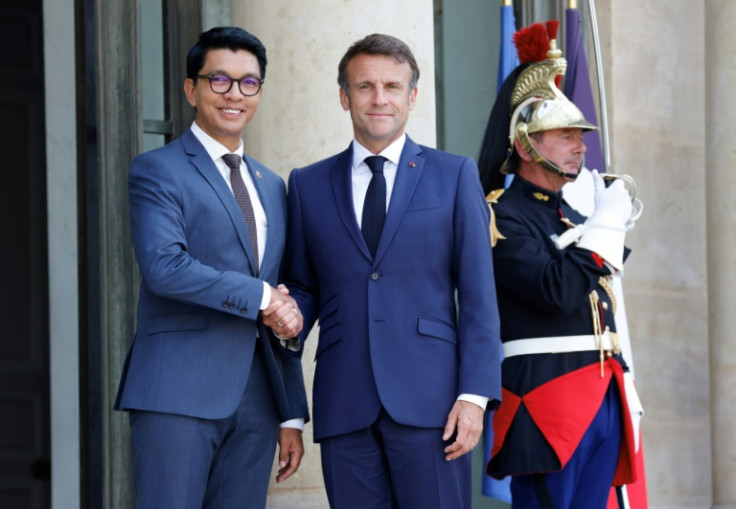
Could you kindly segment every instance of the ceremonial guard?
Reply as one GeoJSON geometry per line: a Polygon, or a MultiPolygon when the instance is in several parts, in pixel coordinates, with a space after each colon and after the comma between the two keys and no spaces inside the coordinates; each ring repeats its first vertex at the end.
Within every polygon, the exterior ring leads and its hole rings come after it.
{"type": "Polygon", "coordinates": [[[634,434],[626,399],[636,397],[625,381],[626,366],[617,343],[614,315],[616,303],[610,284],[611,275],[622,270],[627,253],[623,241],[638,214],[623,180],[614,178],[608,188],[599,174],[595,173],[595,210],[587,220],[562,200],[562,185],[575,179],[583,165],[585,149],[582,133],[597,128],[586,121],[579,109],[563,95],[555,82],[564,74],[566,64],[554,40],[557,26],[536,24],[514,35],[522,64],[511,73],[501,89],[492,112],[479,164],[483,185],[494,214],[492,225],[494,267],[505,359],[502,367],[503,401],[493,420],[494,439],[491,459],[485,468],[488,475],[500,479],[510,475],[513,508],[605,508],[611,486],[632,482],[635,477],[633,464],[634,434]],[[503,184],[504,174],[515,175],[508,190],[492,191],[503,184]]]}

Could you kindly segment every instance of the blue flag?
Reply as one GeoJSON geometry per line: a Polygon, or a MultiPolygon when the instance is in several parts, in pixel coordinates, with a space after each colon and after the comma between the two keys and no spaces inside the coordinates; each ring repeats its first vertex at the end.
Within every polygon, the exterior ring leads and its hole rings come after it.
{"type": "MultiPolygon", "coordinates": [[[[500,7],[501,31],[501,40],[499,62],[497,81],[497,93],[506,78],[519,64],[517,52],[512,40],[512,37],[516,30],[516,25],[514,13],[512,5],[504,5],[500,7]]],[[[508,188],[513,179],[513,175],[506,175],[504,187],[508,188]]]]}
{"type": "MultiPolygon", "coordinates": [[[[597,113],[592,91],[588,67],[580,30],[581,21],[578,9],[568,8],[566,12],[566,24],[567,28],[565,56],[567,60],[567,68],[563,90],[565,94],[581,111],[588,122],[597,125],[597,113]]],[[[585,156],[587,169],[596,169],[600,172],[606,171],[601,147],[600,130],[585,132],[584,139],[587,149],[585,156]]]]}
{"type": "Polygon", "coordinates": [[[516,29],[513,6],[509,5],[501,7],[501,13],[500,17],[501,21],[501,39],[499,63],[498,70],[497,91],[500,89],[504,81],[514,68],[519,65],[516,49],[512,41],[512,37],[516,29]]]}
{"type": "MultiPolygon", "coordinates": [[[[507,76],[519,65],[518,56],[512,37],[516,30],[516,24],[512,5],[505,5],[500,8],[501,40],[497,84],[497,91],[500,89],[507,76]]],[[[485,467],[490,459],[493,441],[493,433],[492,422],[493,412],[488,412],[484,425],[483,448],[483,469],[481,491],[483,495],[511,504],[510,476],[500,481],[493,479],[485,474],[485,467]]],[[[507,175],[504,187],[508,187],[514,175],[507,175]]]]}

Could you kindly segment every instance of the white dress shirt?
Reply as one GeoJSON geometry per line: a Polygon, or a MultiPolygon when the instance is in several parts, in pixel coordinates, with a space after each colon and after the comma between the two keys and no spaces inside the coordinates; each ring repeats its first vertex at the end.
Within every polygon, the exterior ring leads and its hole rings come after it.
{"type": "MultiPolygon", "coordinates": [[[[353,203],[359,228],[362,226],[362,215],[365,198],[366,193],[372,177],[372,172],[365,162],[365,158],[375,155],[357,141],[353,139],[352,180],[353,203]]],[[[386,182],[386,188],[387,192],[386,201],[387,211],[388,209],[396,177],[400,157],[405,143],[406,135],[404,134],[383,150],[379,155],[386,158],[383,171],[386,182]]]]}

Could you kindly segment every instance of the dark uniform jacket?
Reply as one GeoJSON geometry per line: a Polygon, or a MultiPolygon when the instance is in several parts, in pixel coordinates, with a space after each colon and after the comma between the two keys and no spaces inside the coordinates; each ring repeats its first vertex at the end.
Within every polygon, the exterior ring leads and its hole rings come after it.
{"type": "MultiPolygon", "coordinates": [[[[493,253],[497,292],[501,322],[501,335],[503,342],[519,339],[585,335],[594,334],[593,309],[598,314],[602,328],[615,332],[614,315],[614,297],[604,278],[612,272],[596,254],[573,245],[561,250],[555,246],[554,239],[571,227],[561,219],[566,218],[574,225],[583,223],[585,218],[562,200],[562,193],[554,193],[535,186],[517,175],[512,184],[493,206],[498,230],[506,239],[499,239],[493,253]],[[595,290],[599,300],[592,306],[590,295],[595,290]]],[[[510,425],[499,431],[494,421],[494,455],[487,467],[488,474],[499,479],[512,474],[558,471],[564,466],[559,454],[551,444],[556,438],[546,437],[531,417],[529,409],[523,401],[512,413],[506,412],[510,425]]],[[[600,365],[598,350],[572,353],[521,355],[505,359],[502,368],[502,384],[505,392],[502,407],[523,396],[541,385],[586,366],[600,365]]],[[[586,384],[576,384],[581,391],[579,398],[570,398],[570,394],[562,394],[551,385],[545,395],[544,404],[566,415],[570,400],[585,401],[591,398],[585,392],[586,384]]],[[[589,402],[596,411],[603,399],[589,402]]],[[[619,354],[614,358],[623,366],[624,362],[619,354]]],[[[504,413],[500,409],[497,418],[504,413]]]]}

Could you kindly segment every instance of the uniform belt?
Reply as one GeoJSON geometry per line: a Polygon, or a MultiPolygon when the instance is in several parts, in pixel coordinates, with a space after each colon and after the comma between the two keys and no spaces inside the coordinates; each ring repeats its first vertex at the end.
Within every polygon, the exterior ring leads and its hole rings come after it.
{"type": "Polygon", "coordinates": [[[521,355],[525,355],[549,353],[564,353],[586,351],[598,351],[601,349],[609,351],[614,350],[614,342],[609,331],[597,337],[601,340],[599,345],[595,335],[566,336],[533,338],[514,340],[503,343],[504,354],[505,358],[521,355]]]}

